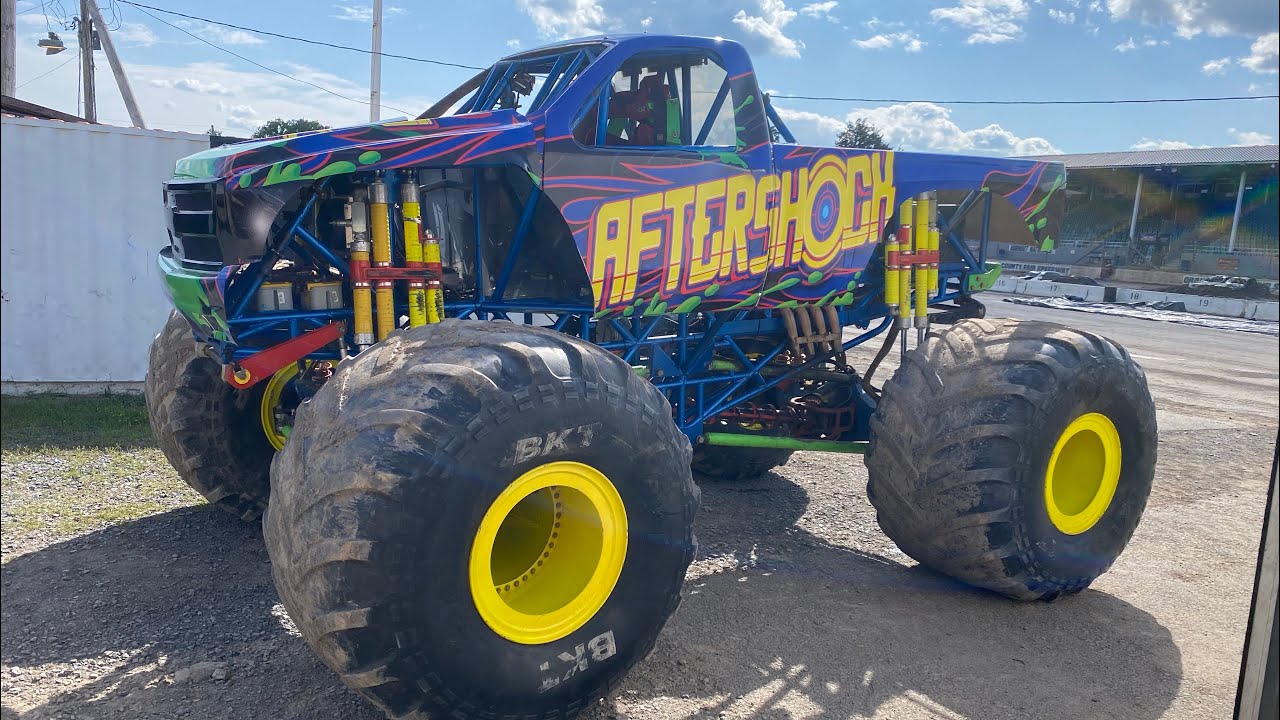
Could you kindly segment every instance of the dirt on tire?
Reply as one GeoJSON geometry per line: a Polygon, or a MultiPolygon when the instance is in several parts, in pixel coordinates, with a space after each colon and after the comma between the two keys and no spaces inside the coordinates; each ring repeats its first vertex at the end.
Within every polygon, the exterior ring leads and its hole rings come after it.
{"type": "Polygon", "coordinates": [[[930,334],[927,344],[910,352],[886,387],[871,423],[871,439],[866,459],[869,478],[868,493],[882,529],[903,551],[926,566],[971,584],[1024,600],[1049,600],[1084,589],[1111,566],[1133,535],[1152,488],[1157,448],[1155,409],[1142,369],[1121,346],[1099,335],[1041,322],[972,320],[930,334]],[[1103,514],[1086,530],[1072,534],[1059,531],[1045,510],[1045,472],[1057,440],[1073,419],[1096,412],[1115,424],[1122,452],[1117,488],[1103,514]]]}
{"type": "MultiPolygon", "coordinates": [[[[618,358],[575,338],[547,330],[507,324],[450,320],[394,334],[347,364],[298,412],[293,432],[272,467],[273,500],[266,514],[265,533],[277,589],[307,643],[348,685],[394,717],[570,717],[605,695],[648,652],[679,601],[681,584],[695,550],[692,528],[699,494],[691,479],[689,442],[674,425],[666,398],[618,358]],[[615,586],[584,624],[553,641],[523,644],[500,637],[477,612],[468,571],[470,548],[485,511],[511,482],[534,468],[562,460],[599,469],[616,488],[625,507],[630,547],[615,586]]],[[[551,554],[543,573],[554,572],[554,541],[547,541],[551,554]]]]}
{"type": "Polygon", "coordinates": [[[144,390],[151,427],[160,449],[182,479],[209,502],[248,521],[259,517],[267,505],[269,493],[269,467],[274,452],[259,423],[257,401],[262,389],[239,391],[222,381],[219,365],[198,351],[189,323],[174,311],[151,345],[144,390]]]}

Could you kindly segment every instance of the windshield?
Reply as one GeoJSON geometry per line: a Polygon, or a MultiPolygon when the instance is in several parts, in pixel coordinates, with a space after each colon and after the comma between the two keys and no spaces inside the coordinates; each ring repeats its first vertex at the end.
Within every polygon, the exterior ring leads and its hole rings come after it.
{"type": "Polygon", "coordinates": [[[603,43],[565,47],[499,61],[486,72],[473,78],[447,97],[456,98],[447,109],[434,106],[432,115],[448,115],[510,109],[527,115],[544,109],[567,89],[575,78],[607,47],[603,43]]]}

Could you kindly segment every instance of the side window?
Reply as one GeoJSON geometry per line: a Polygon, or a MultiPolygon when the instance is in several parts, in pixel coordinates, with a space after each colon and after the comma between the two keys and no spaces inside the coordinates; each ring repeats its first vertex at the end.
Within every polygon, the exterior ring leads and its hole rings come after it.
{"type": "Polygon", "coordinates": [[[746,142],[739,136],[730,81],[724,68],[716,58],[702,51],[663,51],[634,55],[622,65],[603,90],[606,106],[602,114],[600,94],[596,95],[574,129],[574,135],[581,144],[609,147],[642,147],[651,148],[700,146],[738,148],[746,142]]]}

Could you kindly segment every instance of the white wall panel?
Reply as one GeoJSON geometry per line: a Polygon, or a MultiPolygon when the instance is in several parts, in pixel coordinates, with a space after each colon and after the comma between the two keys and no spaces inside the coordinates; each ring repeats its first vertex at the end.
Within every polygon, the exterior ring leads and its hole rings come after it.
{"type": "Polygon", "coordinates": [[[89,383],[97,385],[139,382],[145,377],[148,344],[169,313],[155,267],[155,255],[167,242],[161,184],[170,177],[176,160],[208,148],[208,138],[202,135],[3,117],[0,139],[2,186],[0,193],[0,286],[3,312],[0,321],[0,377],[8,391],[17,383],[89,383]]]}

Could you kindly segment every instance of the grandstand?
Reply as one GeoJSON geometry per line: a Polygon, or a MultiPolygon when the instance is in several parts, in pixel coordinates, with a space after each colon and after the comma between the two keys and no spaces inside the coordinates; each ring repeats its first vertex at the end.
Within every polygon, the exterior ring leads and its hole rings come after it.
{"type": "Polygon", "coordinates": [[[1068,170],[1067,207],[1062,236],[1051,253],[1021,246],[996,244],[996,253],[1006,262],[1066,266],[1085,273],[1091,268],[1101,270],[1103,275],[1115,267],[1199,274],[1228,274],[1270,279],[1280,278],[1280,188],[1277,183],[1280,145],[1037,156],[1033,159],[1064,162],[1068,170]]]}

